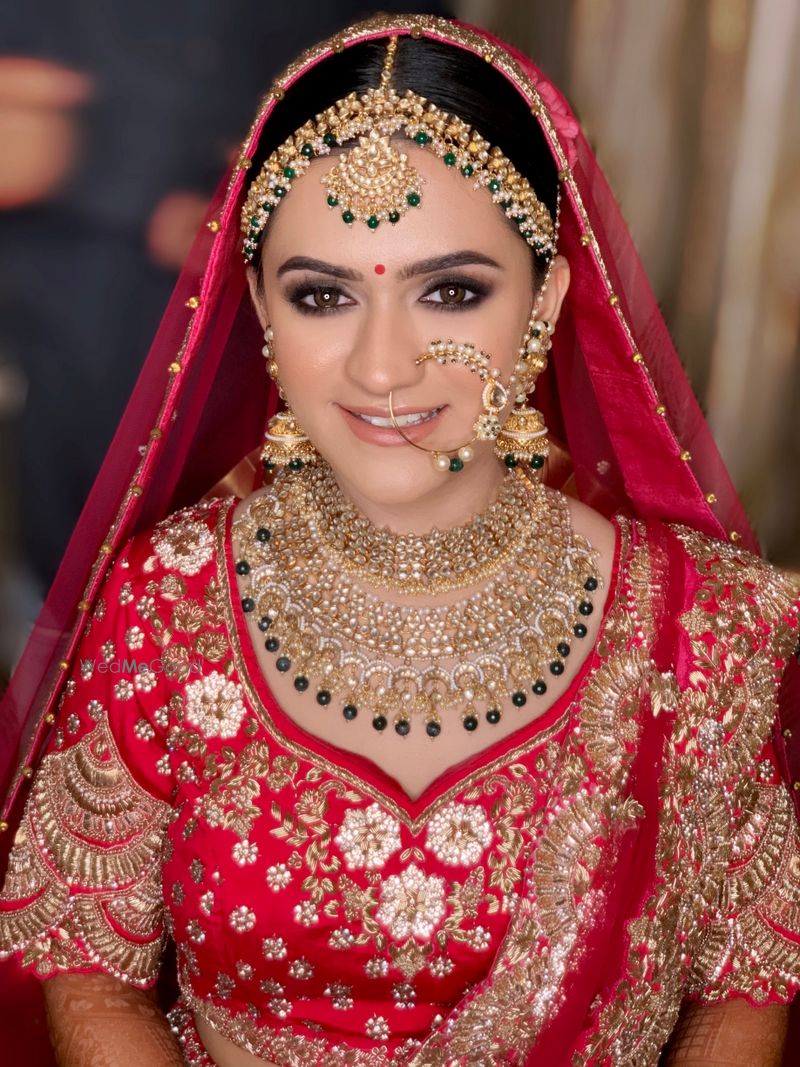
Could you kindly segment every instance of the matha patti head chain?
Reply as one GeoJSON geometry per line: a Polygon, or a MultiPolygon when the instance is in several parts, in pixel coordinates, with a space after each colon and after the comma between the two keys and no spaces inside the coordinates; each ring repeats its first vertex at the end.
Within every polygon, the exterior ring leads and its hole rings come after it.
{"type": "MultiPolygon", "coordinates": [[[[556,250],[558,210],[555,222],[528,182],[498,148],[490,145],[474,128],[408,89],[400,95],[391,85],[398,38],[391,37],[378,86],[360,95],[353,92],[302,126],[271,154],[251,184],[241,215],[245,261],[251,263],[271,215],[314,159],[357,141],[357,145],[343,152],[335,166],[321,179],[330,209],[339,211],[348,226],[360,221],[374,231],[384,222],[395,225],[405,214],[422,203],[424,180],[391,138],[397,134],[437,155],[447,167],[455,168],[477,188],[485,188],[536,253],[547,258],[548,270],[518,355],[515,370],[506,385],[489,365],[491,357],[468,342],[434,340],[417,359],[417,365],[430,360],[442,364],[461,364],[485,382],[481,409],[469,441],[450,449],[428,449],[410,440],[395,419],[392,392],[388,397],[389,415],[395,430],[412,446],[431,455],[436,469],[458,473],[474,456],[475,441],[494,441],[496,454],[511,468],[526,459],[535,471],[541,471],[549,449],[542,414],[525,406],[526,396],[545,364],[553,327],[536,317],[556,250]],[[512,398],[516,405],[503,421],[502,414],[512,398]]],[[[316,452],[290,410],[271,418],[261,457],[268,472],[279,465],[296,471],[315,458],[316,452]]],[[[266,328],[264,352],[270,377],[278,382],[271,327],[266,328]]]]}

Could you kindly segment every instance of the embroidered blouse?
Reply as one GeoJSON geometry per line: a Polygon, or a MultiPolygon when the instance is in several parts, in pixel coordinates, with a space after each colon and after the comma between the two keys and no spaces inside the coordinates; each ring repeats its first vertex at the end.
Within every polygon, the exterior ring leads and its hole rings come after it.
{"type": "Polygon", "coordinates": [[[597,643],[568,690],[544,715],[442,775],[415,801],[373,763],[309,736],[278,707],[259,668],[239,603],[231,549],[232,497],[187,508],[127,544],[110,571],[66,686],[46,756],[36,773],[0,899],[0,957],[15,954],[42,979],[63,972],[103,971],[145,989],[156,982],[166,936],[175,939],[182,1001],[233,1042],[275,1064],[365,1065],[545,1062],[555,1064],[655,1064],[685,997],[711,1002],[742,995],[756,1005],[789,1000],[800,986],[800,839],[770,739],[778,683],[798,640],[798,590],[789,578],[755,557],[690,530],[617,518],[618,553],[597,643]]]}

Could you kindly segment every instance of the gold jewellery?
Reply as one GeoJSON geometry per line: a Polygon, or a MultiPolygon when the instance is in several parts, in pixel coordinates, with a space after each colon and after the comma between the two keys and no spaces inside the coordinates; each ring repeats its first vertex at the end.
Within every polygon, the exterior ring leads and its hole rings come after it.
{"type": "Polygon", "coordinates": [[[296,692],[313,694],[320,708],[332,707],[349,722],[365,714],[379,733],[391,726],[403,738],[420,719],[428,736],[435,739],[454,715],[470,733],[483,721],[495,726],[505,713],[547,693],[549,682],[564,673],[574,641],[587,637],[593,594],[599,587],[596,550],[572,529],[567,500],[516,470],[508,473],[492,506],[463,526],[419,535],[377,529],[344,498],[328,465],[321,462],[291,475],[279,472],[269,490],[254,497],[232,527],[235,569],[243,584],[241,605],[280,672],[291,676],[296,692]],[[423,595],[425,607],[410,606],[407,598],[423,595]],[[430,597],[449,592],[446,603],[437,605],[430,597]]]}
{"type": "Polygon", "coordinates": [[[271,215],[313,161],[355,141],[359,143],[342,154],[334,168],[323,179],[329,208],[340,211],[344,223],[364,222],[374,232],[382,223],[396,224],[405,213],[421,204],[423,180],[404,153],[390,141],[396,134],[438,156],[448,168],[456,169],[477,188],[485,188],[508,218],[517,226],[522,237],[538,254],[553,257],[556,245],[556,224],[530,184],[503,153],[462,120],[409,90],[400,94],[390,86],[398,37],[389,40],[379,86],[361,95],[351,93],[302,126],[271,154],[250,186],[241,214],[244,259],[252,263],[261,236],[271,215]]]}

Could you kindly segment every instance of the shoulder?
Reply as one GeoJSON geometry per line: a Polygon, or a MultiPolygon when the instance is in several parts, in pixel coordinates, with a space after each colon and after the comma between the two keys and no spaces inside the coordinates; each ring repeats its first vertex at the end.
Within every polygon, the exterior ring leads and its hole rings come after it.
{"type": "Polygon", "coordinates": [[[768,654],[779,665],[785,662],[797,645],[800,608],[800,577],[784,571],[746,550],[680,525],[666,527],[684,558],[687,572],[685,610],[680,619],[681,626],[695,646],[701,641],[707,649],[711,643],[739,662],[749,662],[759,654],[768,654]]]}

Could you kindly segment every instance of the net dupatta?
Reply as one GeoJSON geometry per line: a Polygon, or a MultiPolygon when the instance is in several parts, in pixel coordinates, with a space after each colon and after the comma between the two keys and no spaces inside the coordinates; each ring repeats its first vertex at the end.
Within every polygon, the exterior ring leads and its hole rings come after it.
{"type": "Polygon", "coordinates": [[[251,157],[277,100],[309,69],[352,44],[393,35],[427,36],[483,56],[512,82],[542,126],[561,172],[562,198],[559,249],[570,262],[572,282],[555,336],[549,368],[537,383],[536,400],[566,461],[557,470],[572,481],[579,497],[608,516],[616,512],[683,523],[716,537],[731,538],[757,552],[757,543],[676,354],[625,223],[576,119],[561,94],[528,59],[487,33],[465,25],[427,16],[380,16],[353,27],[307,52],[285,72],[265,99],[229,177],[217,193],[187,261],[127,407],[1,707],[4,740],[0,757],[4,823],[12,825],[52,722],[59,695],[111,559],[129,537],[206,494],[259,445],[267,418],[278,406],[278,396],[265,375],[260,329],[250,303],[241,251],[239,217],[251,157]]]}

